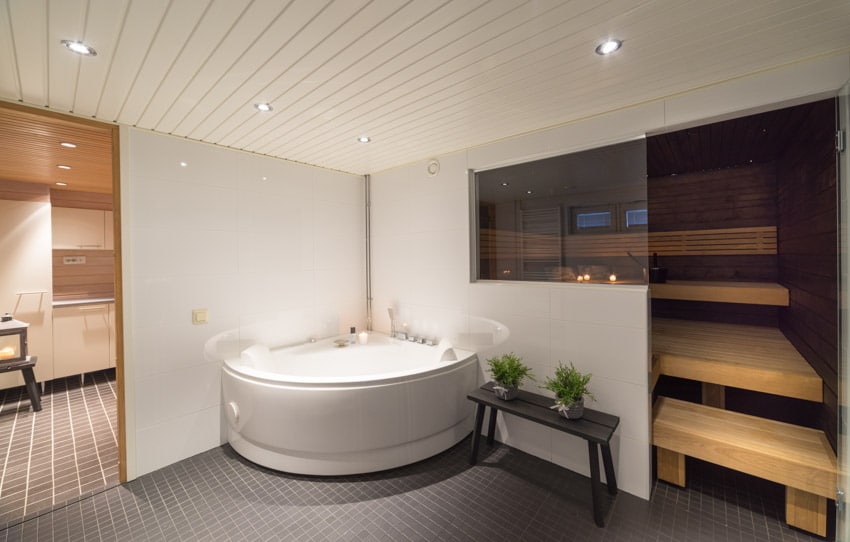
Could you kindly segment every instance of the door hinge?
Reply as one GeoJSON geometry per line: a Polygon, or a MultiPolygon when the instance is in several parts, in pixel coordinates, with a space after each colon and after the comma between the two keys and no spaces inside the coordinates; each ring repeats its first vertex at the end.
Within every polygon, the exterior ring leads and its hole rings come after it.
{"type": "Polygon", "coordinates": [[[845,504],[844,499],[844,495],[845,495],[843,490],[837,487],[836,496],[836,507],[838,512],[843,512],[845,504]]]}
{"type": "Polygon", "coordinates": [[[836,137],[835,147],[838,152],[843,152],[845,149],[845,134],[844,130],[837,130],[835,135],[836,137]]]}

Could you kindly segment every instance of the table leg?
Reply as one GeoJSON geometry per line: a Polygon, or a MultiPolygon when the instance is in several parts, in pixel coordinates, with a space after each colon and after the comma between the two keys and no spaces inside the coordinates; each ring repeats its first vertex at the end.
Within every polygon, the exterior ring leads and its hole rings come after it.
{"type": "Polygon", "coordinates": [[[616,495],[618,491],[610,447],[610,444],[602,444],[601,449],[602,455],[609,495],[616,495]]]}
{"type": "Polygon", "coordinates": [[[601,483],[600,479],[598,446],[596,442],[588,441],[588,448],[591,478],[592,499],[594,520],[597,526],[604,527],[604,519],[602,509],[602,497],[600,487],[601,483]]]}
{"type": "Polygon", "coordinates": [[[475,418],[470,459],[469,458],[470,464],[475,465],[477,458],[479,443],[483,421],[485,406],[486,405],[478,403],[475,418]]]}
{"type": "Polygon", "coordinates": [[[36,383],[33,370],[30,366],[21,370],[24,378],[27,392],[29,396],[33,411],[41,411],[42,407],[40,401],[40,395],[37,383],[36,383]]]}
{"type": "Polygon", "coordinates": [[[488,429],[487,444],[492,446],[494,442],[495,431],[497,418],[497,409],[490,407],[490,416],[489,420],[488,429]]]}

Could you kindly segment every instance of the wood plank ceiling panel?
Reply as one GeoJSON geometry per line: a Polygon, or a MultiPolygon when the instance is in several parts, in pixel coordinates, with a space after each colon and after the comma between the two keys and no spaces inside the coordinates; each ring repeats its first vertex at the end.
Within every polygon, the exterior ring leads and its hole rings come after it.
{"type": "Polygon", "coordinates": [[[210,5],[211,0],[172,1],[161,21],[154,40],[141,67],[118,118],[119,122],[136,126],[149,103],[151,98],[168,75],[173,65],[197,27],[197,25],[210,5]]]}
{"type": "Polygon", "coordinates": [[[89,0],[84,34],[79,37],[88,43],[97,44],[97,57],[80,59],[79,75],[76,81],[73,112],[90,117],[96,115],[104,92],[104,86],[115,63],[116,44],[120,35],[114,28],[116,24],[124,26],[128,0],[89,0]]]}
{"type": "MultiPolygon", "coordinates": [[[[318,40],[311,40],[303,52],[299,51],[295,55],[300,55],[285,71],[269,81],[262,89],[263,100],[276,103],[290,103],[289,99],[282,98],[286,91],[305,81],[310,81],[317,70],[326,65],[337,65],[336,71],[343,67],[339,62],[340,55],[347,49],[353,52],[367,44],[362,43],[363,35],[399,10],[405,4],[394,0],[373,0],[356,10],[348,9],[335,15],[333,20],[329,20],[323,25],[318,19],[316,23],[328,32],[318,40]]],[[[270,115],[243,114],[244,109],[251,107],[255,102],[245,95],[248,100],[244,105],[240,105],[239,109],[222,122],[207,137],[216,143],[229,146],[234,138],[228,136],[238,134],[239,129],[251,130],[266,120],[270,115]]],[[[305,37],[311,33],[309,29],[304,33],[305,37]]]]}
{"type": "Polygon", "coordinates": [[[88,192],[112,193],[112,130],[110,126],[95,126],[89,123],[82,125],[72,119],[64,120],[6,107],[0,107],[0,180],[47,184],[53,187],[58,180],[69,184],[65,189],[88,192]],[[61,147],[60,142],[76,143],[76,148],[61,147]],[[72,166],[69,171],[58,168],[59,164],[72,166]]]}
{"type": "Polygon", "coordinates": [[[82,58],[63,47],[50,45],[60,43],[62,39],[82,39],[84,35],[85,25],[86,2],[82,0],[69,1],[52,3],[47,14],[48,66],[48,78],[47,82],[48,100],[50,107],[62,111],[75,111],[74,99],[77,91],[79,79],[79,71],[82,58]]]}
{"type": "MultiPolygon", "coordinates": [[[[263,21],[255,21],[253,26],[246,25],[238,28],[236,43],[229,43],[229,50],[240,52],[219,79],[205,91],[201,102],[185,113],[173,127],[164,123],[157,126],[157,130],[187,137],[200,137],[192,135],[206,121],[213,124],[208,118],[212,109],[216,111],[223,107],[229,98],[251,79],[265,71],[265,77],[272,77],[284,70],[290,60],[282,56],[275,62],[282,49],[286,48],[290,41],[302,32],[304,24],[318,16],[327,5],[328,1],[295,0],[274,16],[269,26],[264,26],[263,21]],[[248,46],[245,50],[241,50],[240,46],[248,46]],[[238,39],[249,36],[250,40],[238,39]]],[[[259,95],[257,99],[266,99],[259,95]]]]}
{"type": "MultiPolygon", "coordinates": [[[[160,132],[174,133],[183,121],[194,122],[191,118],[193,112],[198,123],[202,117],[202,110],[198,107],[203,103],[208,103],[213,92],[221,92],[224,86],[237,84],[239,79],[230,72],[236,73],[236,65],[255,45],[259,51],[265,46],[271,46],[280,39],[266,29],[293,22],[299,18],[286,4],[273,0],[256,0],[251,2],[246,11],[233,21],[229,31],[215,47],[211,48],[209,55],[193,74],[191,78],[161,118],[157,119],[147,119],[145,126],[160,132]]],[[[238,73],[247,73],[245,66],[241,66],[238,73]]]]}
{"type": "Polygon", "coordinates": [[[438,4],[415,2],[401,3],[393,1],[390,5],[378,6],[384,11],[379,15],[373,15],[367,9],[358,14],[358,18],[373,16],[372,20],[362,20],[358,23],[367,26],[353,41],[347,42],[336,39],[328,40],[310,54],[315,55],[322,47],[335,49],[326,58],[301,72],[295,81],[286,81],[280,78],[270,85],[267,92],[273,103],[282,104],[275,116],[255,115],[219,139],[219,144],[249,149],[249,142],[265,138],[272,130],[271,126],[291,123],[297,115],[313,110],[311,104],[319,104],[323,98],[348,87],[359,77],[372,71],[375,67],[391,60],[400,51],[387,48],[386,44],[434,10],[438,4]]]}
{"type": "MultiPolygon", "coordinates": [[[[571,0],[193,0],[5,0],[0,6],[0,97],[171,134],[356,173],[376,171],[682,93],[722,81],[831,54],[850,52],[850,4],[845,0],[748,0],[571,0]],[[57,43],[64,38],[89,40],[99,51],[95,58],[73,57],[57,43]],[[609,35],[625,40],[624,50],[603,59],[593,53],[594,45],[609,35]],[[252,109],[257,101],[271,101],[275,111],[265,116],[252,109]],[[374,142],[367,146],[356,144],[355,137],[368,133],[374,142]]],[[[705,133],[709,145],[723,134],[705,133]]]]}
{"type": "Polygon", "coordinates": [[[33,0],[26,2],[9,2],[7,7],[13,29],[14,50],[17,56],[17,67],[20,80],[20,98],[25,102],[40,106],[48,105],[47,84],[47,33],[46,29],[47,13],[47,0],[33,0]]]}
{"type": "Polygon", "coordinates": [[[161,19],[165,14],[170,0],[148,0],[144,2],[131,1],[123,21],[115,21],[120,28],[108,75],[104,86],[101,90],[97,109],[93,116],[99,119],[113,122],[118,120],[129,94],[141,72],[141,67],[150,54],[150,48],[158,30],[161,19]]]}
{"type": "Polygon", "coordinates": [[[203,66],[214,50],[221,44],[233,27],[232,21],[239,19],[250,4],[250,0],[229,0],[225,2],[214,2],[206,12],[181,53],[159,86],[153,94],[138,122],[140,126],[156,126],[160,120],[179,98],[181,93],[196,74],[200,66],[203,66]],[[211,51],[210,44],[215,44],[211,51]]]}
{"type": "Polygon", "coordinates": [[[359,94],[374,85],[370,79],[374,71],[398,58],[414,43],[419,43],[437,28],[473,9],[485,0],[480,0],[462,5],[448,1],[431,4],[416,2],[408,4],[361,37],[361,41],[366,41],[363,47],[353,47],[341,52],[341,56],[332,63],[327,63],[306,79],[276,98],[275,102],[284,104],[281,112],[273,118],[266,119],[256,130],[249,132],[241,129],[233,145],[259,152],[264,152],[261,148],[270,150],[279,146],[277,139],[285,135],[284,126],[294,129],[311,119],[333,120],[337,117],[342,97],[359,94]]]}
{"type": "Polygon", "coordinates": [[[8,3],[2,8],[0,8],[0,96],[4,96],[8,99],[21,100],[21,95],[16,58],[16,53],[11,22],[9,16],[8,3]]]}

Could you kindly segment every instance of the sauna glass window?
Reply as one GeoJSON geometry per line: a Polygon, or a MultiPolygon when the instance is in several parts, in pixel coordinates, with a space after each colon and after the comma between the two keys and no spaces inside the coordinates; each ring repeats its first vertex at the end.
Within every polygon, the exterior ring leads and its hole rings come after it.
{"type": "Polygon", "coordinates": [[[645,140],[639,140],[495,169],[474,171],[471,180],[475,197],[473,212],[474,217],[473,277],[477,280],[545,281],[553,282],[646,283],[647,251],[646,158],[645,140]]]}

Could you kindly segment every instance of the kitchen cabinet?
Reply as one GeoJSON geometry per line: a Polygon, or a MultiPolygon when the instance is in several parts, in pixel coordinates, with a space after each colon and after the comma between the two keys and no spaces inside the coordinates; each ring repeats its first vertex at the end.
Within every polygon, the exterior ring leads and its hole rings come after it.
{"type": "Polygon", "coordinates": [[[53,249],[97,249],[112,250],[114,245],[113,238],[112,211],[58,207],[53,207],[51,215],[52,221],[53,249]]]}
{"type": "Polygon", "coordinates": [[[54,373],[54,378],[57,378],[105,369],[111,366],[112,355],[110,348],[110,317],[111,303],[91,303],[67,306],[54,306],[53,311],[54,373]]]}

